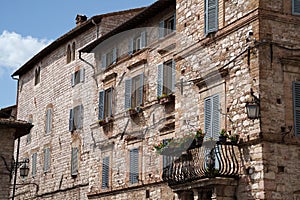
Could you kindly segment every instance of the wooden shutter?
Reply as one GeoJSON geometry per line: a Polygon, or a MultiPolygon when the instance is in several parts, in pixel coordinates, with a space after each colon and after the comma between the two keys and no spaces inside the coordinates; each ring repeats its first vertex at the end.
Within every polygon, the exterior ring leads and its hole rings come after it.
{"type": "Polygon", "coordinates": [[[110,88],[110,94],[109,92],[110,98],[109,96],[110,101],[109,110],[108,108],[109,112],[109,116],[112,117],[113,115],[113,96],[114,98],[113,93],[113,87],[110,88]]]}
{"type": "Polygon", "coordinates": [[[159,24],[159,28],[158,33],[159,39],[164,37],[165,30],[164,26],[165,27],[164,21],[160,21],[159,24]]]}
{"type": "Polygon", "coordinates": [[[83,105],[79,105],[78,108],[77,124],[77,127],[75,128],[79,128],[78,129],[83,127],[83,105]]]}
{"type": "Polygon", "coordinates": [[[220,98],[218,94],[214,95],[205,99],[204,104],[204,127],[206,135],[205,138],[206,139],[212,138],[216,140],[218,139],[220,131],[220,98]]]}
{"type": "Polygon", "coordinates": [[[218,29],[218,0],[205,0],[205,33],[207,34],[211,32],[217,31],[218,29]]]}
{"type": "Polygon", "coordinates": [[[127,110],[131,108],[131,102],[132,90],[131,92],[132,88],[132,79],[126,79],[125,82],[125,110],[127,110]]]}
{"type": "Polygon", "coordinates": [[[71,76],[71,86],[74,87],[75,85],[75,74],[74,72],[71,76]]]}
{"type": "Polygon", "coordinates": [[[158,71],[157,78],[158,76],[157,81],[157,95],[158,97],[162,96],[163,92],[163,70],[164,72],[163,68],[163,64],[159,64],[158,67],[158,71]]]}
{"type": "Polygon", "coordinates": [[[84,83],[85,77],[85,69],[83,68],[79,70],[79,75],[81,84],[83,81],[84,83]]]}
{"type": "Polygon", "coordinates": [[[171,88],[172,92],[175,92],[176,82],[176,64],[174,60],[172,60],[172,68],[171,83],[171,88]]]}
{"type": "Polygon", "coordinates": [[[35,177],[36,175],[36,173],[37,169],[36,171],[37,159],[37,153],[33,153],[32,156],[32,162],[31,160],[32,164],[32,177],[35,177]]]}
{"type": "Polygon", "coordinates": [[[129,39],[128,48],[128,54],[131,55],[133,53],[134,49],[134,39],[132,38],[129,39]]]}
{"type": "Polygon", "coordinates": [[[104,159],[103,157],[102,170],[102,188],[104,189],[109,187],[109,157],[105,157],[104,159]]]}
{"type": "Polygon", "coordinates": [[[69,122],[69,130],[71,133],[74,129],[74,109],[70,109],[69,122]]]}
{"type": "Polygon", "coordinates": [[[106,59],[107,55],[106,54],[102,54],[101,60],[102,64],[102,69],[106,68],[107,66],[106,59]]]}
{"type": "Polygon", "coordinates": [[[220,131],[220,104],[219,95],[217,94],[212,97],[213,106],[212,104],[212,112],[213,116],[212,123],[212,130],[213,138],[217,140],[218,140],[220,131]]]}
{"type": "Polygon", "coordinates": [[[294,125],[295,135],[300,136],[300,82],[293,82],[293,99],[294,115],[294,125]]]}
{"type": "Polygon", "coordinates": [[[212,117],[212,103],[211,98],[206,98],[204,101],[204,132],[206,133],[205,138],[205,139],[209,139],[209,138],[213,137],[212,134],[212,129],[211,125],[212,117]]]}
{"type": "Polygon", "coordinates": [[[141,32],[141,49],[146,47],[147,43],[147,35],[146,31],[142,31],[144,32],[141,32]]]}
{"type": "Polygon", "coordinates": [[[46,133],[47,133],[51,132],[52,124],[52,109],[50,108],[48,108],[46,114],[46,133]]]}
{"type": "Polygon", "coordinates": [[[114,48],[113,51],[112,59],[112,63],[115,64],[117,61],[117,48],[114,48]]]}
{"type": "Polygon", "coordinates": [[[99,120],[103,120],[104,118],[104,107],[105,95],[105,91],[103,90],[99,92],[99,98],[98,111],[99,109],[98,114],[98,118],[99,120]]]}
{"type": "Polygon", "coordinates": [[[139,75],[139,80],[140,84],[139,91],[139,97],[138,95],[139,101],[139,106],[143,104],[143,97],[144,83],[144,74],[143,73],[139,75]]]}
{"type": "Polygon", "coordinates": [[[48,172],[50,168],[50,148],[45,148],[44,151],[44,172],[48,172]]]}
{"type": "Polygon", "coordinates": [[[293,2],[292,6],[293,5],[292,7],[293,13],[294,14],[300,14],[300,0],[292,0],[293,2]]]}
{"type": "Polygon", "coordinates": [[[176,12],[174,13],[173,24],[174,30],[176,30],[176,12]]]}
{"type": "Polygon", "coordinates": [[[78,175],[78,147],[72,147],[71,158],[71,175],[74,176],[78,175]]]}
{"type": "Polygon", "coordinates": [[[137,148],[133,149],[131,149],[130,152],[130,178],[129,176],[130,182],[131,184],[138,183],[139,177],[139,165],[138,167],[139,163],[138,161],[139,157],[139,153],[137,148]]]}

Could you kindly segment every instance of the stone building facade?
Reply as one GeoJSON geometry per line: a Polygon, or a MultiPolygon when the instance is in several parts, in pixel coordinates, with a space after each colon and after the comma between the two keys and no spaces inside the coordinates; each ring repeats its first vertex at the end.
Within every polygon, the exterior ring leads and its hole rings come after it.
{"type": "MultiPolygon", "coordinates": [[[[277,1],[257,0],[209,0],[201,1],[179,0],[159,0],[137,14],[120,25],[95,37],[95,30],[106,26],[103,19],[98,27],[87,26],[91,21],[78,27],[77,37],[64,39],[60,46],[49,48],[47,54],[40,53],[14,74],[20,76],[18,94],[18,115],[20,119],[33,118],[34,127],[28,145],[25,138],[22,145],[24,156],[39,155],[32,166],[33,175],[22,181],[35,182],[41,186],[37,194],[30,193],[30,188],[25,188],[19,193],[21,198],[25,195],[51,199],[63,197],[70,199],[193,199],[300,199],[299,180],[300,121],[298,111],[300,78],[299,74],[300,48],[298,32],[300,28],[300,0],[277,1]],[[247,116],[246,108],[253,100],[260,108],[259,117],[252,119],[247,116]],[[202,143],[195,135],[200,128],[206,134],[202,143]],[[225,142],[220,141],[219,137],[223,129],[228,136],[225,142]],[[73,41],[76,42],[76,52],[72,53],[73,41]],[[233,139],[238,135],[237,144],[233,139]]],[[[121,17],[115,14],[104,17],[121,17]]]]}

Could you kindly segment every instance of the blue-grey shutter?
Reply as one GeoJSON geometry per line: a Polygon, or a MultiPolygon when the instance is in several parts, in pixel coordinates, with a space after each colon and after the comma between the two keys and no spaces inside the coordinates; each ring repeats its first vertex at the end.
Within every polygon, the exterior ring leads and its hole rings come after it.
{"type": "Polygon", "coordinates": [[[293,2],[292,6],[293,14],[300,14],[300,0],[292,0],[293,2]]]}
{"type": "Polygon", "coordinates": [[[109,157],[105,157],[104,159],[103,157],[102,170],[102,188],[104,189],[109,187],[109,157]]]}
{"type": "Polygon", "coordinates": [[[78,173],[78,148],[76,147],[72,147],[71,158],[71,174],[72,176],[76,176],[78,173]]]}
{"type": "Polygon", "coordinates": [[[132,38],[129,39],[128,48],[128,53],[130,56],[133,52],[134,48],[134,39],[132,38]]]}
{"type": "MultiPolygon", "coordinates": [[[[171,163],[170,164],[171,160],[171,156],[165,155],[163,155],[163,169],[164,169],[170,165],[171,163]]],[[[171,139],[165,139],[161,142],[165,145],[169,145],[168,144],[170,140],[171,139]]]]}
{"type": "Polygon", "coordinates": [[[79,70],[80,80],[81,83],[84,82],[85,78],[85,69],[83,68],[79,70]]]}
{"type": "Polygon", "coordinates": [[[99,92],[99,99],[98,110],[99,110],[98,114],[98,118],[99,120],[103,120],[104,118],[104,109],[105,95],[105,91],[103,90],[99,92]]]}
{"type": "Polygon", "coordinates": [[[113,87],[111,87],[110,98],[109,112],[109,116],[112,117],[113,115],[113,97],[114,99],[113,91],[114,93],[113,87]]]}
{"type": "Polygon", "coordinates": [[[218,29],[218,0],[205,0],[205,33],[207,34],[211,32],[217,31],[218,29]]]}
{"type": "Polygon", "coordinates": [[[102,69],[106,68],[107,67],[106,58],[106,54],[102,54],[101,60],[102,64],[102,69]]]}
{"type": "Polygon", "coordinates": [[[36,170],[37,172],[36,168],[37,170],[36,164],[37,166],[37,153],[33,153],[32,156],[32,162],[31,160],[32,164],[32,177],[35,177],[36,175],[36,170]]]}
{"type": "Polygon", "coordinates": [[[176,29],[176,13],[175,11],[174,16],[173,22],[174,28],[175,31],[176,29]]]}
{"type": "Polygon", "coordinates": [[[218,94],[217,94],[212,97],[213,106],[212,104],[212,108],[213,116],[212,124],[212,128],[213,138],[217,140],[219,138],[220,128],[220,98],[218,94]]]}
{"type": "Polygon", "coordinates": [[[113,51],[113,55],[112,62],[114,65],[117,61],[117,48],[114,48],[113,51]]]}
{"type": "Polygon", "coordinates": [[[74,130],[74,109],[70,109],[69,122],[69,130],[70,132],[74,130]]]}
{"type": "Polygon", "coordinates": [[[300,136],[300,82],[293,82],[293,93],[294,115],[294,126],[295,134],[296,136],[300,136]]]}
{"type": "Polygon", "coordinates": [[[165,27],[164,29],[165,24],[164,26],[164,21],[160,21],[159,24],[159,28],[158,32],[159,36],[158,34],[159,38],[159,39],[164,37],[165,27]]]}
{"type": "Polygon", "coordinates": [[[172,81],[171,79],[172,83],[171,88],[172,92],[175,92],[176,80],[176,64],[174,60],[172,60],[172,81]]]}
{"type": "Polygon", "coordinates": [[[142,31],[144,32],[141,32],[141,49],[146,47],[147,43],[147,35],[146,31],[142,31]]]}
{"type": "Polygon", "coordinates": [[[138,183],[139,177],[139,152],[137,148],[133,149],[131,149],[130,152],[130,182],[131,184],[138,183]]]}
{"type": "Polygon", "coordinates": [[[44,151],[44,172],[48,172],[50,168],[50,148],[45,148],[44,151]]]}
{"type": "Polygon", "coordinates": [[[139,105],[142,105],[143,103],[143,97],[144,83],[144,73],[141,73],[139,76],[140,81],[139,94],[139,105]]]}
{"type": "Polygon", "coordinates": [[[211,98],[206,98],[204,101],[204,132],[206,133],[205,138],[206,140],[212,137],[213,137],[212,132],[212,128],[211,124],[212,120],[212,102],[211,98]]]}
{"type": "Polygon", "coordinates": [[[163,64],[159,64],[158,67],[158,71],[157,78],[158,76],[157,81],[157,95],[158,97],[162,96],[163,92],[163,76],[164,78],[163,73],[163,64]]]}
{"type": "Polygon", "coordinates": [[[127,110],[131,108],[131,100],[132,90],[131,92],[132,88],[132,79],[126,79],[125,82],[125,110],[127,110]]]}
{"type": "Polygon", "coordinates": [[[75,85],[75,74],[74,72],[71,76],[71,86],[74,87],[75,85]]]}
{"type": "Polygon", "coordinates": [[[46,114],[46,133],[52,132],[51,131],[52,123],[52,109],[50,108],[48,108],[46,114]]]}
{"type": "Polygon", "coordinates": [[[77,126],[79,126],[75,128],[82,128],[83,126],[83,105],[79,105],[79,116],[77,118],[78,122],[77,120],[77,126]]]}

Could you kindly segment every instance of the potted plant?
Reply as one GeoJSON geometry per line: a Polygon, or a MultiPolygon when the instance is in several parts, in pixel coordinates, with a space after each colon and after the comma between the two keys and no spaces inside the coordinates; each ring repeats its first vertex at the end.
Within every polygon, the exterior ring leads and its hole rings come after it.
{"type": "Polygon", "coordinates": [[[97,121],[100,126],[104,126],[111,122],[112,120],[112,118],[110,117],[106,117],[105,119],[101,119],[97,121]]]}
{"type": "Polygon", "coordinates": [[[172,100],[170,95],[168,95],[164,93],[160,96],[158,96],[159,105],[160,104],[165,104],[171,101],[172,100]]]}
{"type": "Polygon", "coordinates": [[[139,113],[140,112],[140,108],[138,107],[134,108],[129,108],[127,111],[127,113],[131,116],[133,116],[139,113]]]}
{"type": "Polygon", "coordinates": [[[219,140],[220,143],[222,144],[226,142],[227,138],[227,134],[225,129],[222,129],[220,133],[219,140]]]}
{"type": "Polygon", "coordinates": [[[239,134],[233,134],[227,137],[229,138],[229,139],[232,144],[237,144],[239,138],[239,134]]]}
{"type": "Polygon", "coordinates": [[[198,147],[202,145],[204,138],[206,134],[204,133],[203,132],[201,128],[200,128],[196,130],[195,139],[195,143],[196,147],[198,147]]]}

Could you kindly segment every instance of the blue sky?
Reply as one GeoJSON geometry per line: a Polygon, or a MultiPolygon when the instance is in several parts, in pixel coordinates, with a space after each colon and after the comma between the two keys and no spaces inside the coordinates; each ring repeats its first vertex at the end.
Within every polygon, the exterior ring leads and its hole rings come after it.
{"type": "Polygon", "coordinates": [[[12,79],[11,75],[17,68],[21,67],[24,63],[48,44],[75,27],[75,18],[77,14],[84,14],[89,18],[96,15],[121,10],[151,5],[155,0],[96,0],[51,0],[46,1],[36,0],[10,0],[1,2],[0,13],[0,108],[2,108],[16,104],[16,89],[17,81],[12,79]]]}

